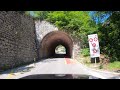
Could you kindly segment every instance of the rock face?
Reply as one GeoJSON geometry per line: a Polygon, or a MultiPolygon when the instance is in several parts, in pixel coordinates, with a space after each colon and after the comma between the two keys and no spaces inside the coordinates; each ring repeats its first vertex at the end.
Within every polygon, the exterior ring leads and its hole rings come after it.
{"type": "Polygon", "coordinates": [[[0,11],[0,70],[4,70],[10,68],[12,68],[18,66],[22,64],[29,63],[34,61],[34,58],[37,58],[36,50],[35,35],[35,27],[34,20],[30,17],[23,14],[21,14],[15,11],[10,11],[6,12],[4,11],[0,11]]]}

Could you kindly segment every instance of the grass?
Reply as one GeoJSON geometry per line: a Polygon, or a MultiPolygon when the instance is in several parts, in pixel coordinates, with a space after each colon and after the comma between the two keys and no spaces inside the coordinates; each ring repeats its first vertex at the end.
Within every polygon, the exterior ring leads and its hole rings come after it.
{"type": "Polygon", "coordinates": [[[89,48],[83,48],[85,49],[81,49],[81,54],[85,57],[90,56],[89,48]]]}
{"type": "MultiPolygon", "coordinates": [[[[120,61],[113,61],[115,62],[111,62],[106,64],[101,64],[100,62],[95,65],[99,66],[97,68],[97,69],[110,70],[111,71],[116,70],[120,70],[120,61]]],[[[87,48],[83,48],[85,49],[82,49],[79,57],[83,58],[84,59],[80,62],[83,62],[86,66],[91,67],[92,67],[96,64],[93,63],[92,64],[90,58],[89,49],[87,48]]],[[[106,54],[105,57],[107,57],[106,54]]]]}
{"type": "Polygon", "coordinates": [[[120,69],[120,61],[115,61],[111,63],[109,63],[107,67],[108,67],[108,69],[112,70],[116,69],[120,69]]]}

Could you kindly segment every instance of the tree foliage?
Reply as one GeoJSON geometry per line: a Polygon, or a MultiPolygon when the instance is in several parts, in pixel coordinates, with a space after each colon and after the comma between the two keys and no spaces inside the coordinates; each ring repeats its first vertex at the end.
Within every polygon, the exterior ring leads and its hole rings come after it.
{"type": "Polygon", "coordinates": [[[27,11],[25,12],[28,16],[29,15],[33,16],[34,19],[38,19],[42,21],[43,20],[47,18],[47,14],[51,11],[27,11]]]}
{"type": "Polygon", "coordinates": [[[97,27],[95,23],[90,16],[88,11],[57,11],[49,13],[47,18],[46,20],[52,23],[57,26],[60,30],[63,30],[70,33],[71,35],[80,39],[81,39],[81,41],[84,47],[88,47],[87,35],[90,34],[95,33],[97,31],[97,27]]]}
{"type": "Polygon", "coordinates": [[[120,12],[113,11],[112,13],[111,11],[111,13],[109,11],[108,13],[106,12],[108,14],[110,13],[110,14],[110,16],[106,21],[104,24],[99,25],[98,32],[99,30],[98,34],[100,39],[100,45],[102,53],[106,54],[110,57],[111,61],[119,60],[120,62],[120,53],[119,55],[120,47],[120,12]]]}
{"type": "Polygon", "coordinates": [[[34,11],[34,16],[33,16],[35,19],[46,20],[52,23],[60,29],[58,30],[62,30],[67,32],[70,33],[71,36],[76,37],[80,39],[82,44],[83,44],[83,47],[88,47],[87,35],[89,34],[96,33],[97,29],[96,23],[94,21],[89,14],[89,11],[34,11]]]}
{"type": "Polygon", "coordinates": [[[85,11],[87,12],[83,11],[85,12],[81,11],[58,11],[50,13],[49,12],[47,20],[52,23],[53,23],[61,29],[64,29],[71,32],[71,30],[73,35],[75,32],[76,37],[77,35],[78,37],[81,32],[83,33],[88,32],[92,33],[95,29],[96,31],[95,23],[94,23],[89,15],[89,12],[85,11]]]}

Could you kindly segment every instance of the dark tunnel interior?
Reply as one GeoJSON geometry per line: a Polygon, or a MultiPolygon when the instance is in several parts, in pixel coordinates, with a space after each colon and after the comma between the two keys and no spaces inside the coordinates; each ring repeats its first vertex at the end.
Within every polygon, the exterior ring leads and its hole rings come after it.
{"type": "Polygon", "coordinates": [[[65,44],[66,43],[61,40],[57,41],[57,40],[52,43],[52,45],[51,43],[49,47],[51,52],[50,55],[51,53],[50,57],[57,58],[62,58],[66,57],[71,58],[70,48],[69,45],[65,44]],[[55,52],[55,48],[59,45],[60,45],[60,44],[65,47],[66,51],[66,54],[56,54],[55,52]]]}
{"type": "Polygon", "coordinates": [[[39,50],[42,50],[42,57],[45,58],[65,58],[63,57],[71,58],[72,57],[73,43],[73,42],[70,36],[64,32],[60,31],[55,31],[51,32],[44,37],[41,43],[41,49],[39,50]],[[58,45],[60,45],[64,46],[66,50],[66,54],[57,54],[56,55],[55,50],[58,45]]]}

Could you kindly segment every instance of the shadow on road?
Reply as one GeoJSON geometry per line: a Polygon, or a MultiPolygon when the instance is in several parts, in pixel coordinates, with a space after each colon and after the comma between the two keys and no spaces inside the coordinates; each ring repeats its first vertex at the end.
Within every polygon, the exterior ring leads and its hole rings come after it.
{"type": "Polygon", "coordinates": [[[79,75],[65,74],[38,74],[36,75],[30,75],[25,77],[19,78],[22,79],[99,79],[99,78],[88,76],[90,75],[79,75]]]}
{"type": "Polygon", "coordinates": [[[36,75],[32,75],[21,78],[19,79],[73,79],[72,75],[64,75],[66,76],[62,75],[64,76],[59,76],[52,74],[40,74],[36,75]]]}

